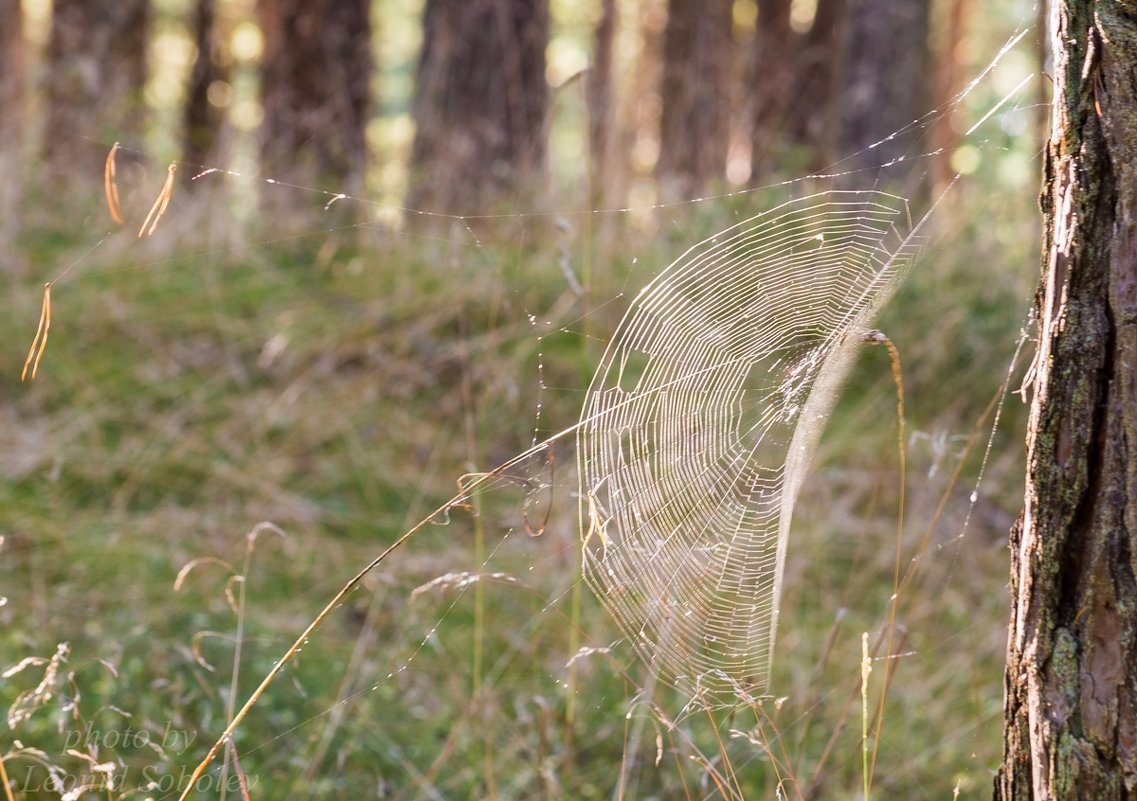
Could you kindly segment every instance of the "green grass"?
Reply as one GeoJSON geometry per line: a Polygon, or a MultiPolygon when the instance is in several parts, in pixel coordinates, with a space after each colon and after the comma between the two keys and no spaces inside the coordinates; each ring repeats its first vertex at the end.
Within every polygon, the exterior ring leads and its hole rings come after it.
{"type": "MultiPolygon", "coordinates": [[[[174,578],[193,559],[215,556],[240,571],[249,529],[269,519],[289,536],[260,539],[247,578],[239,704],[338,587],[400,533],[452,495],[460,474],[493,467],[530,444],[540,403],[540,437],[574,423],[594,361],[635,290],[695,240],[767,205],[764,199],[738,197],[660,213],[658,231],[642,233],[621,217],[595,254],[587,309],[568,289],[558,261],[557,237],[566,237],[576,270],[585,245],[541,219],[494,234],[481,223],[479,248],[460,230],[458,243],[349,229],[234,249],[243,234],[174,206],[155,242],[112,240],[57,285],[51,338],[35,384],[17,381],[43,285],[87,246],[73,226],[27,227],[14,247],[31,270],[16,279],[0,324],[2,421],[0,669],[70,642],[69,669],[37,712],[0,737],[6,751],[17,738],[75,777],[90,766],[62,751],[75,730],[105,736],[96,759],[118,761],[128,787],[158,779],[157,798],[192,768],[227,722],[236,614],[226,596],[227,569],[202,563],[175,593],[174,578]],[[130,726],[156,742],[172,731],[191,741],[184,750],[107,746],[105,735],[130,726]]],[[[578,556],[572,448],[558,446],[550,526],[539,539],[527,536],[520,515],[525,491],[506,481],[481,499],[486,564],[476,563],[476,520],[457,508],[382,566],[336,611],[259,704],[235,738],[243,771],[257,781],[253,797],[447,797],[609,799],[626,769],[628,798],[716,796],[695,753],[716,761],[721,745],[745,798],[773,798],[780,773],[828,798],[855,797],[861,786],[859,691],[861,633],[876,637],[887,614],[896,550],[896,399],[884,349],[867,350],[825,436],[796,516],[772,688],[782,703],[686,717],[672,730],[632,701],[644,674],[626,645],[576,662],[574,720],[567,723],[564,683],[571,652],[571,592],[578,556]],[[480,613],[472,589],[414,589],[448,572],[484,570],[517,578],[483,583],[480,613]],[[480,695],[471,695],[475,642],[481,650],[480,695]]],[[[985,797],[999,756],[1007,524],[1020,505],[1022,408],[1011,397],[966,535],[961,529],[989,424],[980,414],[1003,380],[1028,301],[1035,250],[1031,203],[992,203],[977,184],[939,218],[941,232],[879,324],[902,352],[909,412],[908,496],[901,559],[918,570],[899,607],[900,636],[873,779],[874,798],[985,797]],[[972,427],[980,432],[957,484],[950,480],[972,427]]],[[[618,640],[615,626],[585,592],[579,640],[599,648],[618,640]]],[[[0,681],[0,704],[37,685],[42,666],[0,681]]],[[[41,784],[46,770],[19,754],[6,759],[13,780],[41,784]]],[[[869,701],[878,704],[886,663],[875,663],[869,701]]],[[[525,477],[548,480],[548,464],[536,458],[525,477]]],[[[662,689],[663,706],[676,713],[680,702],[662,689]]]]}

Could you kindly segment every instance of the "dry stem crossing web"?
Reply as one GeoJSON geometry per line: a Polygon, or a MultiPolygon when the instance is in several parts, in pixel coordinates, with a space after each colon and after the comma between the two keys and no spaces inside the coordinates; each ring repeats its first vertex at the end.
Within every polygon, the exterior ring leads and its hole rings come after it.
{"type": "Polygon", "coordinates": [[[877,191],[832,191],[792,201],[738,224],[694,246],[643,289],[627,312],[600,363],[587,394],[578,431],[583,565],[586,579],[647,663],[675,682],[696,689],[761,692],[766,689],[777,627],[779,594],[791,514],[814,447],[868,324],[909,268],[920,247],[903,199],[877,191]]]}

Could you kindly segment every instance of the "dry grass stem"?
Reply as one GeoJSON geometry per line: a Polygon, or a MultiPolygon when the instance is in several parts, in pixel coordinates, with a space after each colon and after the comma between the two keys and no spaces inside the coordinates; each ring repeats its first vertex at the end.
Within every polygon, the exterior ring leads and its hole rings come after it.
{"type": "Polygon", "coordinates": [[[240,764],[237,749],[230,738],[227,742],[228,750],[231,756],[240,787],[242,801],[249,801],[248,782],[247,777],[240,764]]]}
{"type": "Polygon", "coordinates": [[[221,566],[232,574],[236,574],[234,567],[226,561],[216,557],[200,557],[194,559],[187,563],[181,568],[176,576],[173,588],[175,592],[180,590],[189,574],[198,566],[204,564],[213,564],[221,566]]]}
{"type": "MultiPolygon", "coordinates": [[[[896,388],[898,435],[897,445],[899,481],[897,509],[897,523],[892,596],[889,611],[887,630],[886,656],[891,657],[894,652],[894,637],[901,587],[901,566],[905,512],[907,459],[903,373],[899,351],[891,340],[881,333],[881,341],[889,352],[892,377],[896,388]]],[[[871,777],[875,768],[880,741],[882,735],[887,694],[894,672],[891,658],[885,662],[885,674],[875,724],[875,736],[872,749],[871,762],[865,771],[865,797],[867,801],[871,784],[871,777]]],[[[862,684],[867,680],[862,677],[862,684]]]]}
{"type": "MultiPolygon", "coordinates": [[[[869,632],[862,632],[861,680],[860,685],[862,704],[862,729],[861,733],[862,747],[862,766],[863,798],[868,801],[870,794],[871,777],[870,764],[868,684],[870,675],[872,671],[872,660],[869,649],[869,632]]],[[[875,746],[872,750],[875,760],[875,746]]]]}
{"type": "Polygon", "coordinates": [[[550,447],[552,443],[576,431],[579,426],[573,426],[515,456],[491,471],[482,474],[457,494],[406,531],[343,585],[340,589],[309,624],[272,668],[229,723],[191,775],[177,801],[184,801],[192,793],[198,780],[213,761],[220,750],[256,703],[284,668],[302,648],[312,635],[341,603],[345,597],[357,587],[369,573],[434,520],[448,513],[450,509],[468,502],[473,492],[516,465],[550,447]]]}
{"type": "Polygon", "coordinates": [[[9,779],[5,766],[3,754],[0,754],[0,781],[4,789],[5,797],[5,801],[14,801],[9,779]]]}
{"type": "Polygon", "coordinates": [[[525,583],[516,577],[504,572],[478,573],[463,571],[461,572],[451,572],[437,577],[413,589],[410,596],[412,601],[427,592],[437,589],[443,591],[457,590],[462,591],[477,583],[487,581],[513,586],[526,587],[525,583]]]}

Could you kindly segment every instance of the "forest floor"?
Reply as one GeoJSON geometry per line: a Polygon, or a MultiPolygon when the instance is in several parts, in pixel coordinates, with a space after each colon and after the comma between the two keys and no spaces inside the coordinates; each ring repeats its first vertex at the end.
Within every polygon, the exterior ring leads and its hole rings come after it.
{"type": "MultiPolygon", "coordinates": [[[[13,710],[0,744],[10,780],[36,799],[50,780],[105,787],[105,763],[116,763],[114,799],[135,788],[170,799],[243,700],[337,589],[398,535],[452,496],[461,475],[486,470],[575,421],[598,356],[636,290],[694,241],[770,201],[747,196],[601,221],[572,216],[465,221],[398,235],[317,209],[292,229],[269,234],[178,197],[152,239],[113,236],[87,257],[105,223],[66,227],[26,211],[5,247],[12,254],[9,305],[0,317],[0,593],[0,672],[68,644],[65,662],[26,664],[0,681],[0,705],[13,710]],[[44,284],[75,263],[55,285],[49,342],[34,383],[18,380],[44,284]]],[[[880,798],[986,797],[1000,754],[1007,531],[1021,504],[1023,406],[1009,394],[976,500],[970,498],[1030,301],[1039,238],[1031,199],[1007,203],[974,184],[940,210],[927,251],[878,324],[899,348],[905,377],[907,481],[897,469],[897,397],[885,349],[865,349],[826,433],[795,515],[772,688],[779,701],[678,718],[681,703],[660,688],[674,727],[636,700],[643,679],[633,654],[581,579],[572,438],[523,474],[550,497],[527,498],[521,481],[503,481],[427,529],[366,579],[314,636],[237,732],[225,783],[246,776],[252,797],[610,798],[621,781],[627,798],[713,797],[707,766],[729,776],[743,798],[771,798],[780,782],[787,796],[854,797],[861,787],[861,633],[882,637],[897,567],[913,576],[898,601],[892,659],[877,662],[869,687],[872,731],[887,679],[873,781],[880,798]],[[550,511],[540,537],[526,531],[527,524],[550,511]],[[580,647],[607,649],[613,650],[573,660],[580,647]],[[905,514],[898,538],[896,519],[903,485],[905,514]]]]}

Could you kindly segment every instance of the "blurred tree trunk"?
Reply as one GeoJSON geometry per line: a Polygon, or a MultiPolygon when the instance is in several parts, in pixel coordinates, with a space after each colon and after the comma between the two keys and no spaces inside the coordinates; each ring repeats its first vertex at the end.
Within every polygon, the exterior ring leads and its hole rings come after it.
{"type": "Polygon", "coordinates": [[[838,96],[835,86],[837,78],[837,65],[840,61],[841,32],[846,13],[846,0],[818,0],[814,19],[797,53],[794,65],[796,76],[786,127],[791,141],[805,148],[809,154],[807,166],[814,169],[824,167],[832,161],[836,144],[834,135],[838,118],[836,107],[838,96]]]}
{"type": "Polygon", "coordinates": [[[950,109],[947,113],[941,115],[933,122],[932,139],[932,150],[938,153],[933,160],[933,175],[934,194],[938,195],[952,179],[954,172],[951,167],[951,159],[959,137],[955,127],[956,118],[960,111],[951,100],[962,90],[965,65],[961,65],[959,59],[959,46],[965,35],[966,23],[973,11],[973,0],[949,0],[936,26],[941,33],[936,58],[935,83],[936,94],[934,103],[924,105],[950,109]]]}
{"type": "MultiPolygon", "coordinates": [[[[264,115],[260,130],[261,166],[270,174],[284,174],[296,182],[335,181],[329,188],[354,193],[361,191],[367,167],[366,127],[372,108],[371,85],[372,59],[370,0],[258,0],[259,20],[265,40],[261,63],[261,98],[264,115]]],[[[267,199],[271,203],[286,203],[277,192],[267,199]]]]}
{"type": "Polygon", "coordinates": [[[423,18],[423,45],[419,63],[413,110],[416,127],[411,160],[411,183],[407,203],[410,208],[448,213],[473,213],[535,189],[545,162],[548,101],[545,52],[549,38],[549,0],[427,0],[423,18]]]}
{"type": "MultiPolygon", "coordinates": [[[[0,244],[6,243],[14,236],[17,215],[13,213],[21,201],[23,179],[22,170],[23,158],[26,66],[22,8],[20,0],[0,0],[0,17],[4,22],[0,27],[0,113],[0,175],[5,176],[0,186],[0,244]]],[[[7,258],[0,261],[13,272],[14,270],[7,258]]]]}
{"type": "Polygon", "coordinates": [[[731,0],[669,0],[667,24],[664,33],[660,152],[657,171],[665,196],[685,198],[701,194],[709,182],[723,179],[729,134],[733,49],[731,0]]]}
{"type": "Polygon", "coordinates": [[[919,118],[928,107],[932,88],[929,78],[929,26],[930,0],[848,0],[845,56],[840,85],[839,106],[840,110],[838,155],[842,158],[839,170],[860,170],[849,180],[859,186],[870,185],[877,176],[886,184],[905,177],[907,170],[879,175],[878,168],[914,151],[912,137],[899,132],[919,118]]]}
{"type": "Polygon", "coordinates": [[[210,164],[214,159],[222,122],[225,116],[223,106],[210,99],[210,86],[221,87],[229,82],[229,58],[221,38],[216,33],[216,0],[196,0],[191,25],[196,52],[188,83],[183,123],[183,160],[196,167],[210,164]]]}
{"type": "Polygon", "coordinates": [[[1058,5],[1057,28],[1053,31],[1055,94],[1045,166],[1043,274],[1036,300],[1039,325],[1027,443],[1028,459],[1025,510],[1011,537],[1011,615],[1006,676],[1004,762],[995,783],[996,799],[1137,799],[1137,412],[1137,11],[1132,0],[1066,0],[1058,5]]]}
{"type": "Polygon", "coordinates": [[[756,25],[751,67],[752,133],[751,183],[760,183],[764,167],[780,154],[779,143],[783,136],[791,93],[795,92],[793,67],[798,41],[790,23],[792,0],[763,0],[758,5],[759,14],[756,25]]]}
{"type": "Polygon", "coordinates": [[[613,164],[615,142],[614,85],[614,66],[615,34],[618,20],[615,0],[601,0],[601,15],[594,34],[594,58],[587,77],[587,95],[591,162],[590,169],[591,202],[595,208],[601,205],[613,194],[613,181],[616,171],[613,164]]]}
{"type": "Polygon", "coordinates": [[[935,173],[932,180],[936,195],[953,179],[952,156],[958,136],[955,130],[955,118],[960,111],[951,101],[962,88],[963,73],[958,56],[966,27],[966,22],[972,13],[973,0],[949,0],[943,16],[936,26],[941,32],[936,61],[936,97],[934,105],[938,108],[949,108],[948,112],[933,122],[932,137],[932,150],[937,152],[932,168],[935,173]]]}
{"type": "Polygon", "coordinates": [[[45,156],[56,180],[102,182],[102,162],[112,141],[138,137],[144,121],[144,91],[147,74],[146,50],[149,42],[150,0],[54,0],[48,54],[46,117],[44,136],[45,156]]]}
{"type": "Polygon", "coordinates": [[[626,78],[627,88],[626,101],[619,106],[627,126],[629,179],[652,177],[659,161],[659,141],[662,100],[659,89],[662,83],[663,67],[663,39],[667,21],[666,0],[637,0],[636,7],[638,43],[633,64],[626,78]]]}
{"type": "Polygon", "coordinates": [[[0,0],[0,17],[4,22],[0,29],[0,77],[0,121],[0,149],[6,156],[17,150],[22,137],[24,109],[23,104],[25,89],[25,51],[22,8],[20,0],[0,0]]]}

